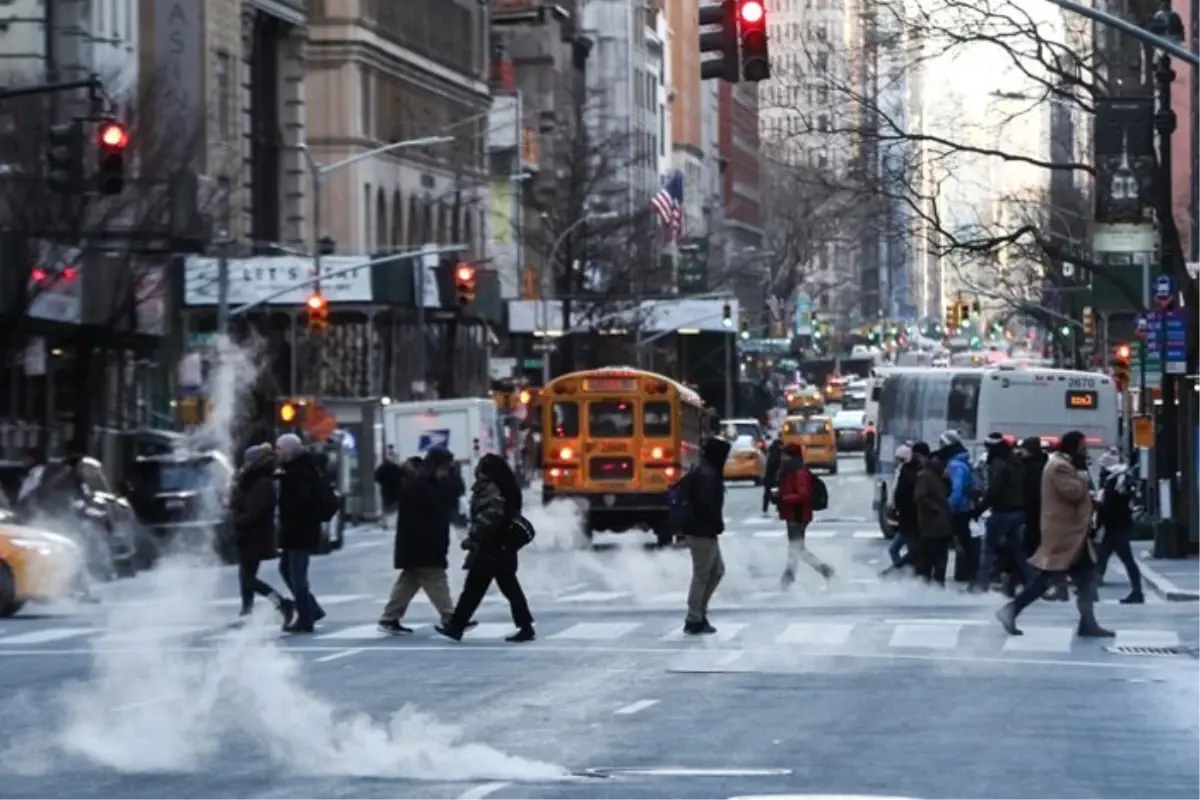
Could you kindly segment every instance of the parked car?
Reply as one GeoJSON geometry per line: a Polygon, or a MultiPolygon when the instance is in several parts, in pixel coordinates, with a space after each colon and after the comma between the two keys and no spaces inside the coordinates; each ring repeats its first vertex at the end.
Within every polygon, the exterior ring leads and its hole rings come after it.
{"type": "Polygon", "coordinates": [[[192,552],[215,551],[227,564],[236,560],[232,543],[228,494],[234,474],[234,467],[224,455],[216,451],[207,451],[138,457],[133,463],[127,483],[127,490],[139,520],[160,547],[192,552]]]}

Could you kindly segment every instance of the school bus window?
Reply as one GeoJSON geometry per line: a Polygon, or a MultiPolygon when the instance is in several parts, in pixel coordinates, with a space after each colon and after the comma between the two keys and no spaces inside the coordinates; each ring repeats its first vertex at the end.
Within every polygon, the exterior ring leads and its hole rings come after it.
{"type": "Polygon", "coordinates": [[[672,423],[671,404],[664,402],[645,402],[643,413],[643,436],[653,438],[669,437],[672,433],[672,423]]]}
{"type": "Polygon", "coordinates": [[[632,401],[593,401],[588,404],[588,423],[590,436],[601,438],[628,438],[634,436],[634,414],[632,401]]]}
{"type": "Polygon", "coordinates": [[[699,440],[701,431],[701,423],[699,410],[689,405],[681,405],[681,434],[684,441],[695,442],[699,440]]]}
{"type": "Polygon", "coordinates": [[[578,404],[571,402],[560,402],[552,405],[551,410],[551,436],[558,438],[574,438],[580,435],[580,422],[578,404]]]}

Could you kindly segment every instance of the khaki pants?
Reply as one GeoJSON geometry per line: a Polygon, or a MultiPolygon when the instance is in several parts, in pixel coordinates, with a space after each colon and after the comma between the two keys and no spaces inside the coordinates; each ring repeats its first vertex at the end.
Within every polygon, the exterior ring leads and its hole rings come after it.
{"type": "Polygon", "coordinates": [[[726,571],[717,537],[702,537],[688,536],[687,542],[692,562],[692,575],[687,600],[687,622],[701,622],[707,618],[709,603],[726,571]]]}
{"type": "Polygon", "coordinates": [[[439,614],[443,621],[449,619],[454,609],[446,570],[438,568],[412,568],[401,570],[394,583],[381,617],[382,620],[399,621],[403,619],[409,605],[419,590],[423,590],[439,614]]]}

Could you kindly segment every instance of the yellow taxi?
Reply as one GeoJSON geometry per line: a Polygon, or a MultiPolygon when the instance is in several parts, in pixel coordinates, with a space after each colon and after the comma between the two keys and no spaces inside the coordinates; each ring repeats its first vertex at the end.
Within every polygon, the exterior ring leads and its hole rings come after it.
{"type": "Polygon", "coordinates": [[[811,416],[790,416],[785,420],[781,430],[781,437],[785,445],[792,443],[800,444],[803,450],[805,464],[811,468],[827,470],[829,474],[836,475],[838,471],[837,448],[837,441],[831,417],[822,415],[811,416]]]}
{"type": "Polygon", "coordinates": [[[83,567],[83,557],[80,547],[67,537],[34,527],[14,523],[12,513],[6,509],[0,491],[0,618],[15,615],[29,600],[46,600],[66,597],[77,586],[83,567]]]}
{"type": "Polygon", "coordinates": [[[829,379],[825,388],[825,397],[827,402],[840,403],[844,400],[846,393],[847,382],[845,378],[837,377],[833,377],[829,379]]]}
{"type": "Polygon", "coordinates": [[[822,393],[817,387],[811,386],[802,388],[796,388],[786,393],[787,409],[789,414],[819,414],[824,412],[825,399],[822,393]]]}
{"type": "Polygon", "coordinates": [[[732,448],[724,466],[724,477],[725,481],[740,480],[750,481],[759,486],[765,474],[766,461],[765,452],[765,432],[762,426],[757,420],[748,418],[721,421],[721,437],[731,442],[732,448]]]}

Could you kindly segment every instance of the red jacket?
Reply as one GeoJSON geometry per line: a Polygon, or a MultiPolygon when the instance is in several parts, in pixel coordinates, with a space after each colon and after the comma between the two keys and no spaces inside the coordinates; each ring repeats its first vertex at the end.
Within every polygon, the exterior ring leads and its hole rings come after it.
{"type": "Polygon", "coordinates": [[[794,522],[809,523],[813,516],[812,504],[813,478],[812,474],[806,466],[800,466],[782,477],[779,489],[779,511],[781,519],[794,522]]]}

